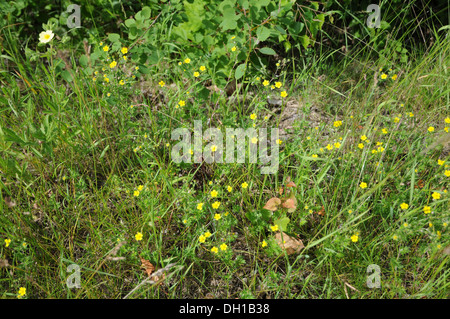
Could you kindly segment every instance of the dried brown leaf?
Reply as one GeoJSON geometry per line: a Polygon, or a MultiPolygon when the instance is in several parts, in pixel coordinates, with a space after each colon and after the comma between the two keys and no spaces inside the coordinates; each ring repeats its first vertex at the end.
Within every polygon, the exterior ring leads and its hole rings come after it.
{"type": "Polygon", "coordinates": [[[289,255],[300,252],[300,250],[304,248],[303,242],[292,237],[283,232],[279,232],[275,235],[275,239],[277,243],[281,248],[286,250],[287,254],[289,255]]]}
{"type": "Polygon", "coordinates": [[[141,258],[140,257],[141,263],[141,268],[145,268],[144,269],[149,277],[153,272],[155,269],[155,268],[148,260],[141,258]]]}
{"type": "Polygon", "coordinates": [[[270,199],[269,199],[263,208],[271,211],[275,211],[277,210],[279,205],[281,204],[281,200],[279,198],[275,197],[274,197],[270,199]]]}

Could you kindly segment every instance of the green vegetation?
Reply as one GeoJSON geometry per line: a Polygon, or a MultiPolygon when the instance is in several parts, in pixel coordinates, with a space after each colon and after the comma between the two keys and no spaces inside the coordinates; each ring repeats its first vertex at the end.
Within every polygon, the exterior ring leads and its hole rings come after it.
{"type": "Polygon", "coordinates": [[[67,28],[69,1],[40,8],[34,1],[24,0],[0,4],[4,18],[0,23],[0,177],[0,297],[9,298],[449,298],[449,228],[450,134],[449,41],[445,7],[431,9],[419,2],[383,1],[381,5],[381,28],[367,28],[367,2],[239,1],[147,1],[142,5],[98,0],[81,6],[81,27],[67,28]],[[202,163],[174,163],[170,151],[178,142],[171,139],[171,132],[179,127],[193,129],[196,119],[206,128],[279,128],[279,168],[276,174],[261,174],[261,163],[202,163]],[[81,288],[69,288],[66,281],[73,273],[67,269],[72,263],[80,267],[81,288]],[[379,265],[381,287],[374,288],[367,284],[369,265],[379,265]],[[150,278],[155,283],[139,285],[149,274],[170,265],[166,272],[150,278]]]}

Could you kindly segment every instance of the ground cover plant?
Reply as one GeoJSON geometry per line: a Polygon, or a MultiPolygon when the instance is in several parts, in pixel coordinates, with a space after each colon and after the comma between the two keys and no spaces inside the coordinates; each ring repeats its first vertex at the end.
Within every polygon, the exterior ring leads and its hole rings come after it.
{"type": "MultiPolygon", "coordinates": [[[[449,298],[450,213],[448,192],[450,177],[450,116],[448,8],[421,1],[409,2],[381,1],[379,29],[367,26],[369,2],[249,1],[148,1],[129,3],[96,0],[80,6],[75,20],[67,0],[41,7],[31,0],[1,3],[3,19],[0,23],[0,175],[0,297],[5,298],[259,298],[449,298]],[[278,167],[273,174],[261,174],[262,162],[225,162],[206,162],[205,153],[217,154],[219,147],[206,138],[200,141],[200,158],[193,143],[186,155],[191,162],[175,162],[173,156],[179,142],[173,138],[174,129],[185,128],[194,133],[194,121],[201,121],[203,128],[269,130],[277,127],[278,167]]],[[[259,137],[245,139],[245,151],[261,142],[259,137]]]]}

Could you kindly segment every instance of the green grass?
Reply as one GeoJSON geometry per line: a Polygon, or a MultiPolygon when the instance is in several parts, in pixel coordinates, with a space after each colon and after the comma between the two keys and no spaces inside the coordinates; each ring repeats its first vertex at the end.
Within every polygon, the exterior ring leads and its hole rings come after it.
{"type": "MultiPolygon", "coordinates": [[[[102,84],[103,71],[99,68],[96,82],[73,63],[71,83],[55,77],[54,61],[44,58],[33,61],[21,54],[17,40],[5,29],[2,55],[0,127],[1,174],[0,259],[8,261],[9,266],[0,268],[0,296],[15,299],[20,287],[26,287],[26,298],[309,298],[448,298],[449,294],[449,166],[450,91],[448,85],[449,41],[441,36],[427,52],[412,54],[409,64],[389,65],[364,53],[345,58],[328,68],[326,57],[319,57],[307,68],[278,67],[271,82],[282,81],[282,88],[273,90],[262,85],[263,75],[251,75],[252,85],[244,86],[233,95],[244,94],[250,103],[234,102],[223,94],[206,92],[203,85],[215,77],[208,69],[195,79],[191,74],[203,64],[201,60],[182,65],[168,57],[147,75],[135,70],[132,61],[118,63],[137,79],[127,76],[123,86],[113,79],[109,84],[102,84]],[[174,164],[169,152],[176,142],[170,140],[170,132],[179,127],[193,128],[193,120],[201,120],[212,127],[276,127],[288,103],[298,103],[298,115],[288,137],[280,146],[280,166],[276,174],[262,175],[257,164],[174,164]],[[278,217],[289,217],[286,233],[302,240],[306,248],[289,255],[279,247],[270,228],[278,217]],[[262,207],[287,184],[288,177],[297,186],[289,188],[297,200],[296,210],[290,213],[279,208],[272,216],[262,207]],[[158,270],[174,262],[161,284],[137,286],[147,277],[141,266],[141,258],[150,261],[158,270]],[[81,289],[69,289],[66,285],[69,264],[78,264],[81,271],[81,289]],[[369,288],[366,283],[368,265],[379,265],[381,272],[381,288],[369,288]],[[265,103],[268,92],[279,94],[282,89],[289,93],[278,110],[265,103]],[[198,238],[207,231],[212,234],[202,244],[198,238]],[[431,206],[431,213],[425,215],[423,206],[431,206]],[[217,210],[211,206],[216,200],[221,202],[217,210]],[[212,189],[218,192],[217,198],[210,198],[212,189]],[[142,240],[135,240],[136,233],[142,233],[142,240]],[[224,252],[219,248],[224,242],[228,246],[224,252]],[[380,79],[383,72],[390,76],[385,80],[380,79]],[[176,107],[180,100],[186,101],[184,106],[176,107]],[[404,210],[399,206],[403,203],[410,205],[404,210]],[[198,203],[204,203],[202,210],[197,209],[198,203]],[[210,251],[218,246],[218,254],[210,251]],[[321,114],[313,121],[312,114],[321,114]],[[357,233],[357,242],[350,240],[357,233]],[[114,251],[119,242],[125,242],[114,251]]],[[[80,57],[73,52],[67,61],[80,57]]],[[[114,74],[120,79],[122,72],[117,69],[114,74]]]]}

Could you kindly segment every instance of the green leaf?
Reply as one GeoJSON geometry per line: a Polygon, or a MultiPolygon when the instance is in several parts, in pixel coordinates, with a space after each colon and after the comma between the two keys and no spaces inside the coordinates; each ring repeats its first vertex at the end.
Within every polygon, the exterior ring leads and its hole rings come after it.
{"type": "Polygon", "coordinates": [[[111,33],[108,35],[108,39],[112,42],[116,42],[120,40],[120,35],[116,33],[111,33]]]}
{"type": "Polygon", "coordinates": [[[277,53],[274,50],[268,47],[264,47],[259,50],[262,54],[269,55],[274,55],[277,53]]]}
{"type": "Polygon", "coordinates": [[[310,38],[306,35],[302,36],[299,37],[300,42],[305,49],[307,48],[310,42],[310,38]]]}
{"type": "Polygon", "coordinates": [[[141,10],[141,17],[144,19],[149,19],[151,14],[151,10],[150,7],[146,6],[141,10]]]}
{"type": "Polygon", "coordinates": [[[256,33],[258,40],[262,42],[266,40],[270,35],[271,33],[270,29],[267,28],[263,26],[257,29],[256,33]]]}
{"type": "Polygon", "coordinates": [[[244,74],[245,73],[246,65],[247,64],[243,63],[239,65],[236,69],[235,74],[235,78],[236,80],[241,78],[244,74]]]}
{"type": "Polygon", "coordinates": [[[61,74],[62,78],[66,81],[68,82],[72,82],[73,80],[72,76],[70,72],[66,70],[64,70],[61,74]]]}
{"type": "Polygon", "coordinates": [[[290,221],[291,220],[287,217],[282,217],[282,218],[275,220],[274,223],[276,225],[278,225],[280,231],[285,232],[287,230],[287,226],[290,221]]]}
{"type": "Polygon", "coordinates": [[[87,67],[88,65],[88,57],[86,55],[82,55],[79,60],[81,66],[83,67],[87,67]]]}
{"type": "Polygon", "coordinates": [[[126,21],[125,19],[125,24],[128,28],[132,28],[131,27],[136,25],[136,21],[133,19],[128,19],[126,21]]]}

